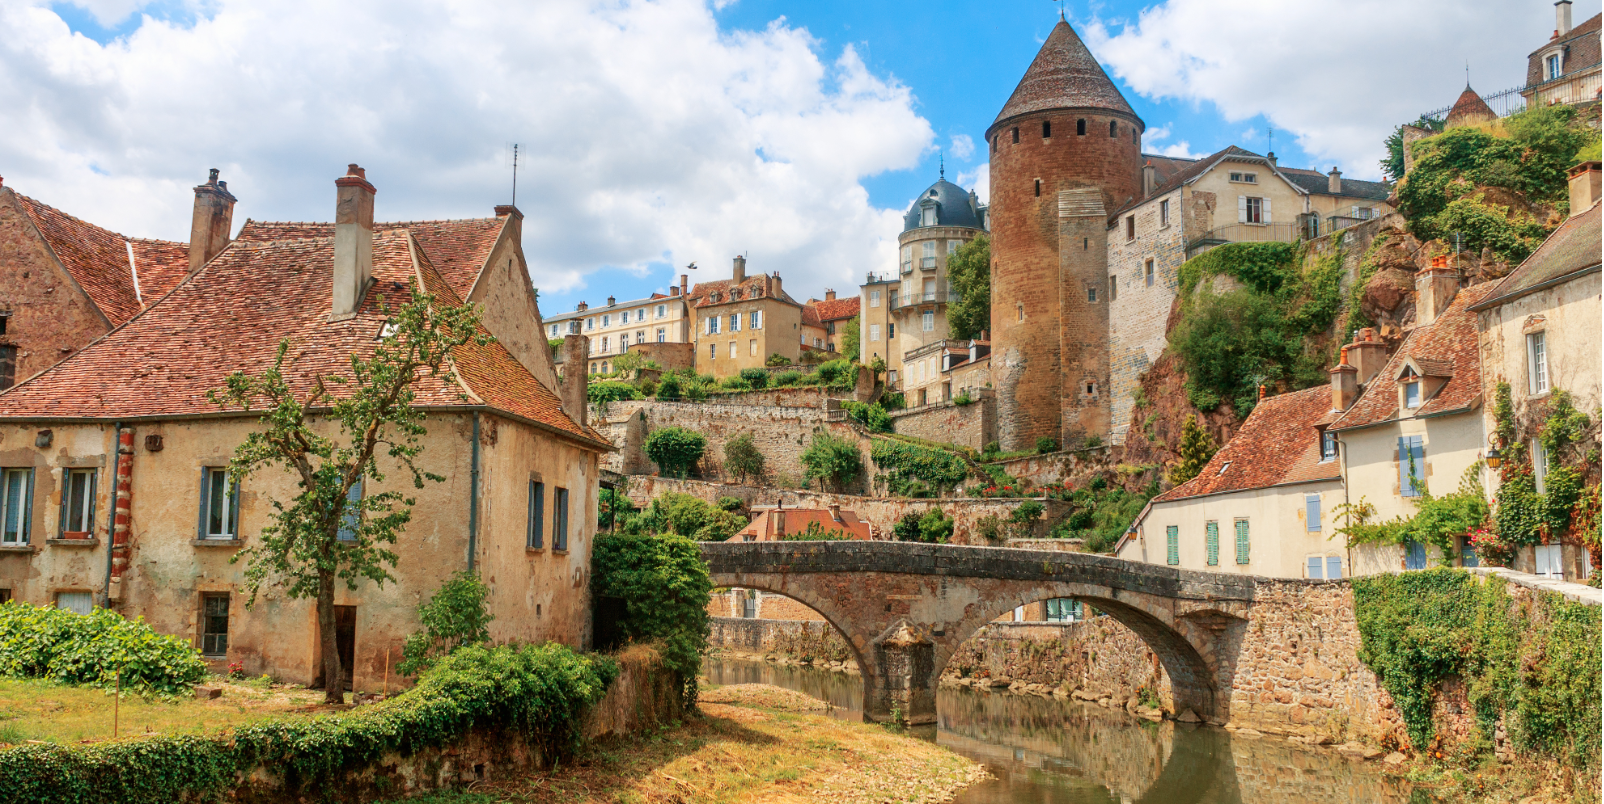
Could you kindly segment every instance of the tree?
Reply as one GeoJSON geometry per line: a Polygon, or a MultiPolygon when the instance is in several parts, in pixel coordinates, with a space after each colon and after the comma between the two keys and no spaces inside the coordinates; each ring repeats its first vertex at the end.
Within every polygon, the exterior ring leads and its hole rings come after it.
{"type": "Polygon", "coordinates": [[[977,339],[982,332],[990,329],[990,244],[987,235],[980,235],[961,246],[958,251],[948,257],[947,269],[952,291],[958,296],[957,300],[949,302],[947,314],[950,338],[959,339],[977,339]]]}
{"type": "Polygon", "coordinates": [[[418,607],[419,618],[424,630],[410,635],[403,645],[403,659],[396,669],[403,675],[416,675],[432,666],[438,659],[465,645],[481,644],[489,641],[489,623],[495,618],[488,613],[487,601],[489,589],[475,572],[461,571],[440,587],[428,601],[418,607]]]}
{"type": "Polygon", "coordinates": [[[658,465],[664,475],[686,477],[705,452],[706,440],[701,434],[680,427],[666,427],[654,431],[648,438],[645,445],[645,451],[648,458],[658,465]]]}
{"type": "Polygon", "coordinates": [[[1195,415],[1189,415],[1183,424],[1178,459],[1169,470],[1169,481],[1174,485],[1179,485],[1197,476],[1203,469],[1218,450],[1212,435],[1199,424],[1195,415]]]}
{"type": "MultiPolygon", "coordinates": [[[[1380,162],[1380,167],[1389,178],[1396,180],[1404,176],[1404,154],[1403,131],[1404,126],[1400,125],[1385,139],[1384,143],[1389,155],[1380,162]]],[[[1410,125],[1434,132],[1443,131],[1444,119],[1429,118],[1422,116],[1410,125]]]]}
{"type": "Polygon", "coordinates": [[[738,475],[743,483],[748,478],[762,478],[765,461],[761,452],[757,449],[750,433],[744,433],[726,443],[724,450],[725,466],[726,472],[738,475]]]}
{"type": "Polygon", "coordinates": [[[808,448],[801,457],[808,478],[827,482],[839,491],[859,477],[863,471],[863,463],[861,453],[852,441],[823,432],[815,434],[808,448]]]}
{"type": "Polygon", "coordinates": [[[279,466],[295,474],[301,492],[288,501],[272,500],[273,514],[253,545],[236,554],[232,561],[246,560],[245,587],[252,606],[264,584],[280,587],[289,598],[315,598],[327,703],[343,703],[343,672],[336,643],[334,597],[336,583],[342,581],[353,591],[363,577],[383,586],[398,558],[389,548],[410,519],[415,499],[396,489],[386,489],[380,453],[398,470],[410,476],[414,489],[446,478],[418,468],[425,413],[414,406],[414,383],[425,376],[448,388],[458,385],[448,357],[453,349],[471,342],[484,346],[493,340],[479,328],[480,314],[474,306],[437,306],[433,297],[412,284],[408,301],[393,311],[379,301],[392,331],[377,342],[371,356],[350,355],[349,373],[286,377],[286,362],[292,347],[290,339],[281,340],[273,365],[258,376],[236,371],[227,378],[225,388],[209,392],[208,399],[223,409],[262,410],[261,430],[250,433],[234,453],[229,474],[237,482],[262,469],[279,466]],[[338,423],[338,434],[326,436],[325,420],[338,423]]]}
{"type": "Polygon", "coordinates": [[[860,317],[856,315],[849,320],[836,326],[844,328],[841,339],[841,353],[849,360],[856,362],[860,358],[861,344],[860,317]]]}

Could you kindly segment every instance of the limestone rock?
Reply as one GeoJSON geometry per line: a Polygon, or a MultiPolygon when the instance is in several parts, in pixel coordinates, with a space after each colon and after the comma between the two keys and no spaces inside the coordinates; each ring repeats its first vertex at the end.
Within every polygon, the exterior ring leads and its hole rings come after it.
{"type": "Polygon", "coordinates": [[[1200,723],[1201,720],[1194,711],[1188,708],[1184,710],[1175,718],[1177,722],[1188,723],[1200,723]]]}
{"type": "Polygon", "coordinates": [[[195,699],[206,700],[216,699],[220,697],[222,693],[221,687],[205,686],[195,686],[194,691],[195,699]]]}
{"type": "Polygon", "coordinates": [[[1383,761],[1388,764],[1396,766],[1404,763],[1407,761],[1407,757],[1402,753],[1394,751],[1394,752],[1387,754],[1383,761]]]}

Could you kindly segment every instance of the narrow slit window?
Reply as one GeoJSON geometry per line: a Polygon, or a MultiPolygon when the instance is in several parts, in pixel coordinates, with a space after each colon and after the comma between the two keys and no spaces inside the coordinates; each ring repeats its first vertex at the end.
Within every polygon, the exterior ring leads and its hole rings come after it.
{"type": "Polygon", "coordinates": [[[1117,121],[1113,121],[1111,120],[1109,124],[1109,136],[1112,138],[1117,136],[1117,121]]]}
{"type": "Polygon", "coordinates": [[[1077,119],[1077,135],[1082,136],[1086,135],[1087,128],[1085,119],[1077,119]]]}
{"type": "Polygon", "coordinates": [[[1044,120],[1042,124],[1042,136],[1044,139],[1052,137],[1051,130],[1051,124],[1050,120],[1044,120]]]}
{"type": "Polygon", "coordinates": [[[1011,129],[1012,142],[1016,144],[1019,143],[1019,130],[1017,126],[1011,129]]]}
{"type": "Polygon", "coordinates": [[[554,541],[553,546],[555,550],[566,550],[568,546],[569,506],[569,490],[564,488],[557,488],[555,492],[556,514],[554,525],[554,541]]]}
{"type": "Polygon", "coordinates": [[[1042,184],[1040,179],[1036,179],[1034,183],[1034,192],[1036,197],[1040,197],[1041,195],[1042,184]]]}

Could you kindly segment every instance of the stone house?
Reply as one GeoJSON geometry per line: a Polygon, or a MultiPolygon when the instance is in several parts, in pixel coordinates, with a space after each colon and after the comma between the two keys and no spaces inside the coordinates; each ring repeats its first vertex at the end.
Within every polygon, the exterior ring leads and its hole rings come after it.
{"type": "MultiPolygon", "coordinates": [[[[1572,215],[1536,251],[1471,307],[1477,318],[1484,399],[1494,400],[1498,383],[1509,383],[1518,427],[1526,441],[1540,485],[1551,463],[1534,430],[1546,413],[1548,401],[1556,390],[1568,391],[1577,409],[1595,417],[1602,402],[1600,333],[1604,326],[1600,308],[1601,288],[1600,263],[1601,219],[1599,162],[1581,164],[1571,172],[1572,215]]],[[[1572,541],[1524,548],[1516,559],[1517,569],[1568,580],[1586,579],[1594,565],[1586,548],[1572,541]]],[[[1483,426],[1489,434],[1497,428],[1490,403],[1483,408],[1483,426]]],[[[1490,473],[1491,484],[1497,485],[1496,473],[1490,473]]]]}
{"type": "Polygon", "coordinates": [[[823,348],[829,353],[838,353],[843,351],[843,340],[847,326],[853,324],[853,319],[859,316],[861,308],[861,297],[855,296],[840,300],[833,289],[827,289],[824,300],[809,299],[805,306],[814,309],[817,317],[824,330],[823,348]]]}
{"type": "Polygon", "coordinates": [[[912,407],[945,402],[966,394],[973,397],[977,391],[989,386],[990,344],[983,340],[957,340],[943,339],[905,354],[905,373],[904,384],[907,406],[912,407]]]}
{"type": "Polygon", "coordinates": [[[1568,0],[1555,3],[1556,25],[1550,40],[1529,54],[1526,85],[1521,93],[1528,105],[1573,104],[1593,104],[1592,121],[1598,127],[1597,106],[1604,83],[1601,79],[1604,67],[1601,63],[1600,36],[1602,15],[1596,14],[1578,25],[1572,26],[1572,3],[1568,0]]]}
{"type": "Polygon", "coordinates": [[[783,504],[770,508],[758,508],[753,510],[753,518],[747,527],[726,540],[732,542],[783,541],[788,534],[802,533],[816,523],[823,532],[840,532],[855,540],[868,540],[872,538],[871,525],[854,512],[834,503],[825,508],[785,508],[783,504]]]}
{"type": "Polygon", "coordinates": [[[860,358],[866,365],[878,357],[886,364],[886,386],[891,389],[900,388],[903,370],[897,319],[893,315],[893,308],[896,303],[901,282],[895,273],[880,275],[870,273],[860,288],[860,358]]]}
{"type": "MultiPolygon", "coordinates": [[[[585,302],[580,302],[573,311],[544,318],[547,338],[555,340],[570,334],[583,334],[589,338],[590,352],[587,363],[587,374],[611,373],[614,359],[631,350],[651,344],[691,344],[691,316],[683,291],[684,276],[680,286],[670,286],[670,294],[654,293],[645,298],[620,303],[610,295],[605,306],[593,309],[585,302]]],[[[636,351],[649,351],[648,347],[636,351]]]]}
{"type": "MultiPolygon", "coordinates": [[[[280,340],[291,341],[290,383],[304,387],[316,375],[340,371],[349,354],[370,352],[386,332],[382,298],[403,295],[412,281],[450,305],[485,294],[486,327],[534,304],[504,283],[519,266],[515,210],[481,227],[453,223],[373,224],[374,188],[355,165],[337,184],[338,204],[334,224],[248,224],[238,237],[159,300],[99,341],[0,395],[0,523],[0,597],[87,611],[94,604],[146,619],[159,631],[189,638],[220,670],[227,661],[295,683],[319,683],[321,659],[313,601],[288,599],[270,586],[248,607],[243,564],[229,563],[270,522],[273,502],[291,499],[298,485],[291,473],[268,468],[232,485],[223,470],[261,414],[215,406],[206,397],[234,371],[258,372],[270,366],[280,340]]],[[[568,416],[556,394],[534,370],[548,350],[537,314],[494,344],[458,348],[451,356],[459,382],[419,379],[416,404],[428,410],[420,467],[447,478],[415,490],[394,474],[376,479],[360,493],[405,486],[417,505],[397,544],[393,582],[337,589],[338,643],[353,690],[378,690],[405,637],[419,628],[415,607],[458,570],[478,569],[491,587],[492,639],[589,644],[589,544],[595,531],[599,456],[611,446],[584,422],[584,406],[568,416]]],[[[333,436],[338,423],[314,420],[333,436]]]]}
{"type": "Polygon", "coordinates": [[[785,293],[778,273],[747,276],[745,256],[736,256],[731,279],[696,284],[686,298],[692,310],[696,351],[696,371],[720,378],[736,375],[743,369],[765,367],[770,356],[778,355],[796,363],[801,361],[803,306],[785,293]]]}
{"type": "MultiPolygon", "coordinates": [[[[1338,442],[1341,471],[1349,504],[1367,503],[1375,507],[1374,523],[1415,515],[1415,502],[1425,490],[1438,497],[1455,491],[1483,458],[1488,444],[1481,409],[1487,402],[1482,391],[1481,364],[1477,343],[1477,314],[1471,309],[1493,289],[1489,283],[1460,290],[1461,278],[1445,257],[1439,257],[1416,277],[1416,324],[1382,366],[1377,355],[1365,355],[1353,369],[1357,400],[1329,422],[1326,431],[1338,442]]],[[[1366,546],[1350,551],[1352,574],[1361,575],[1405,569],[1423,569],[1442,560],[1435,547],[1411,544],[1402,546],[1366,546]]],[[[1454,562],[1475,566],[1475,556],[1461,545],[1454,562]]]]}
{"type": "Polygon", "coordinates": [[[1336,535],[1333,509],[1344,501],[1343,486],[1334,447],[1324,439],[1319,425],[1333,407],[1333,392],[1325,387],[1316,387],[1262,399],[1234,437],[1221,448],[1196,477],[1154,498],[1115,548],[1117,557],[1193,570],[1287,578],[1340,579],[1348,576],[1350,564],[1342,537],[1336,535]]]}

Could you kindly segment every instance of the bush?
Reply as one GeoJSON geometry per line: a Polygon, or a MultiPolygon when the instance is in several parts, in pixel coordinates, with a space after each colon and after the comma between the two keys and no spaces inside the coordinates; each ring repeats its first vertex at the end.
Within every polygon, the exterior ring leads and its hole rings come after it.
{"type": "Polygon", "coordinates": [[[727,377],[719,384],[724,390],[736,392],[747,392],[753,390],[753,386],[743,377],[738,375],[727,377]]]}
{"type": "Polygon", "coordinates": [[[1015,524],[1028,526],[1038,520],[1045,512],[1045,507],[1041,502],[1034,500],[1026,500],[1018,505],[1010,516],[1010,521],[1015,524]]]}
{"type": "Polygon", "coordinates": [[[906,398],[903,392],[886,392],[878,402],[886,411],[894,411],[906,409],[906,398]]]}
{"type": "Polygon", "coordinates": [[[781,536],[781,541],[827,541],[850,540],[850,536],[843,529],[834,529],[826,530],[820,522],[811,520],[803,531],[790,531],[781,536]]]}
{"type": "Polygon", "coordinates": [[[655,396],[658,385],[658,383],[650,379],[642,379],[639,383],[640,398],[650,398],[655,396]]]}
{"type": "Polygon", "coordinates": [[[747,382],[752,389],[757,390],[761,390],[765,388],[769,382],[770,376],[769,372],[759,368],[747,368],[740,371],[739,376],[747,382]]]}
{"type": "Polygon", "coordinates": [[[836,359],[822,363],[817,367],[816,372],[821,382],[832,389],[849,390],[855,387],[857,375],[856,367],[851,361],[844,359],[836,359]]]}
{"type": "Polygon", "coordinates": [[[803,377],[802,372],[795,370],[788,370],[776,373],[772,379],[772,383],[774,387],[782,387],[795,385],[799,383],[803,377]]]}
{"type": "Polygon", "coordinates": [[[899,518],[893,527],[893,535],[895,540],[905,542],[916,542],[920,540],[919,522],[920,514],[910,512],[899,518]]]}
{"type": "Polygon", "coordinates": [[[1035,448],[1038,454],[1047,454],[1058,450],[1059,446],[1057,441],[1048,437],[1041,437],[1035,440],[1035,448]]]}
{"type": "Polygon", "coordinates": [[[677,374],[666,374],[661,379],[656,390],[656,399],[663,401],[676,401],[682,398],[683,394],[680,379],[677,374]]]}
{"type": "Polygon", "coordinates": [[[745,502],[738,497],[730,496],[723,496],[718,499],[716,503],[716,507],[723,511],[734,513],[738,513],[743,510],[746,506],[745,502]]]}
{"type": "Polygon", "coordinates": [[[850,419],[857,422],[873,433],[887,433],[892,432],[892,421],[885,409],[878,404],[872,404],[849,401],[844,401],[840,403],[850,419]]]}
{"type": "Polygon", "coordinates": [[[99,607],[86,616],[53,607],[42,607],[11,601],[0,606],[0,676],[37,677],[67,683],[109,688],[115,686],[120,669],[124,688],[163,695],[179,695],[206,678],[208,666],[186,639],[156,632],[140,618],[129,620],[99,607]]]}
{"type": "Polygon", "coordinates": [[[930,508],[919,520],[919,529],[920,541],[933,544],[944,544],[948,542],[953,534],[955,522],[952,518],[948,517],[938,508],[930,508]]]}
{"type": "Polygon", "coordinates": [[[495,618],[488,613],[487,602],[489,589],[475,572],[460,571],[445,583],[424,603],[418,607],[419,618],[424,630],[410,635],[403,644],[403,659],[396,669],[403,675],[416,675],[428,669],[441,658],[464,646],[486,643],[489,639],[489,623],[495,618]]]}
{"type": "Polygon", "coordinates": [[[776,367],[793,365],[793,361],[778,353],[774,353],[766,360],[766,365],[770,367],[776,367]]]}
{"type": "Polygon", "coordinates": [[[871,458],[876,466],[887,473],[887,481],[892,484],[911,479],[920,480],[942,490],[951,489],[968,477],[968,465],[960,455],[950,451],[888,438],[875,438],[871,445],[871,458]]]}
{"type": "Polygon", "coordinates": [[[808,478],[821,480],[821,484],[828,483],[839,491],[857,479],[863,473],[863,464],[860,452],[853,442],[825,432],[815,434],[810,444],[801,457],[808,478]]]}
{"type": "Polygon", "coordinates": [[[725,541],[747,525],[745,518],[695,497],[677,492],[666,492],[654,498],[646,514],[646,529],[656,533],[671,532],[675,535],[699,541],[725,541]]]}
{"type": "Polygon", "coordinates": [[[683,428],[667,427],[652,432],[645,443],[645,451],[648,458],[658,465],[664,475],[686,477],[703,455],[707,443],[701,434],[683,428]]]}
{"type": "Polygon", "coordinates": [[[737,475],[743,483],[749,478],[762,478],[765,467],[764,455],[758,450],[750,433],[744,433],[727,442],[724,448],[724,467],[726,474],[737,475]]]}
{"type": "Polygon", "coordinates": [[[966,406],[973,403],[974,399],[970,397],[967,391],[963,391],[957,396],[953,398],[952,402],[958,406],[966,406]]]}
{"type": "Polygon", "coordinates": [[[685,706],[694,706],[698,674],[709,631],[707,608],[713,588],[698,544],[673,535],[644,536],[597,535],[593,555],[593,593],[596,598],[622,601],[625,614],[616,624],[622,636],[632,640],[657,642],[667,666],[681,675],[685,706]]]}
{"type": "Polygon", "coordinates": [[[619,401],[625,401],[643,398],[642,393],[629,383],[615,381],[601,381],[587,384],[587,398],[592,403],[602,404],[619,401]]]}

